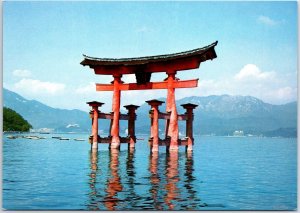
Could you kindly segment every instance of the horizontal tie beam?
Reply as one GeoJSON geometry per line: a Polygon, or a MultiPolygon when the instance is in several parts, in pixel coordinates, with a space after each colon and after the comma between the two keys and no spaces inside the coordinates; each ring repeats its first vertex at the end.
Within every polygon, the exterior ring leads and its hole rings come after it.
{"type": "MultiPolygon", "coordinates": [[[[157,89],[168,89],[168,82],[164,81],[165,82],[149,82],[145,84],[141,84],[141,85],[135,83],[121,84],[119,85],[118,89],[123,91],[130,90],[138,90],[157,89]]],[[[174,81],[173,83],[173,88],[190,88],[197,87],[199,79],[193,79],[191,80],[174,81]]],[[[96,91],[114,91],[114,85],[112,84],[96,84],[96,91]]]]}
{"type": "MultiPolygon", "coordinates": [[[[99,113],[98,115],[98,119],[107,119],[112,120],[113,118],[113,114],[111,113],[99,113]]],[[[129,120],[129,115],[127,114],[120,114],[120,120],[129,120]]]]}

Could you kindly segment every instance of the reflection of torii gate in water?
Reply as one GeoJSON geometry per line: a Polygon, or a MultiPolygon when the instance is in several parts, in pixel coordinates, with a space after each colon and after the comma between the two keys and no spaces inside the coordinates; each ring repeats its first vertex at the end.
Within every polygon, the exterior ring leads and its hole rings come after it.
{"type": "Polygon", "coordinates": [[[109,84],[96,84],[96,91],[113,91],[112,110],[111,114],[99,113],[98,108],[104,103],[93,101],[88,103],[92,108],[91,115],[92,121],[92,136],[91,138],[92,148],[95,152],[98,148],[98,143],[109,143],[111,149],[120,149],[120,143],[129,143],[129,147],[134,147],[134,143],[136,142],[134,122],[136,117],[135,110],[139,107],[134,105],[125,106],[128,111],[127,115],[120,114],[120,101],[121,91],[134,90],[161,89],[167,89],[166,113],[160,113],[157,107],[163,103],[157,100],[151,100],[146,102],[151,106],[152,110],[150,114],[151,120],[151,135],[150,139],[152,151],[158,151],[158,145],[166,145],[170,150],[178,150],[178,145],[186,145],[187,150],[192,150],[193,138],[192,124],[193,116],[192,110],[198,105],[190,104],[183,105],[187,112],[183,115],[178,115],[175,100],[175,88],[188,88],[197,87],[198,79],[186,80],[180,80],[175,77],[177,71],[181,71],[198,68],[201,62],[213,59],[217,57],[214,48],[217,44],[217,41],[205,47],[183,52],[173,54],[134,58],[111,59],[109,58],[95,58],[84,55],[84,59],[80,64],[87,65],[94,70],[95,74],[100,75],[112,75],[114,80],[109,84]],[[110,137],[106,138],[102,138],[98,136],[98,118],[103,119],[111,119],[110,137]],[[124,120],[128,120],[128,131],[129,137],[123,139],[119,135],[119,123],[120,119],[124,120]],[[158,119],[166,119],[166,138],[162,141],[158,136],[158,119]],[[186,139],[179,139],[178,134],[178,120],[186,120],[186,139]],[[158,72],[166,72],[167,78],[161,82],[150,82],[152,73],[158,72]],[[121,81],[122,75],[135,74],[136,78],[136,83],[125,83],[121,81]]]}

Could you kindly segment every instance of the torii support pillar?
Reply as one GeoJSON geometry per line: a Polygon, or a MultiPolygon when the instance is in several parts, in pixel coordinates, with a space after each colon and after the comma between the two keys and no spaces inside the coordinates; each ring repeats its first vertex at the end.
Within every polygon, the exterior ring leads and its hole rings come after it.
{"type": "Polygon", "coordinates": [[[114,79],[112,83],[113,85],[113,98],[112,105],[113,117],[111,129],[111,141],[110,148],[113,149],[120,149],[120,141],[119,130],[120,110],[120,99],[121,94],[120,85],[122,85],[123,82],[121,80],[122,75],[118,74],[114,75],[113,74],[114,79]]]}
{"type": "Polygon", "coordinates": [[[151,132],[152,134],[153,140],[151,148],[151,152],[158,152],[159,148],[159,133],[158,118],[158,114],[159,114],[158,110],[158,106],[165,102],[161,101],[158,100],[154,99],[152,99],[154,100],[145,101],[151,106],[151,110],[153,111],[153,119],[151,124],[152,124],[151,128],[151,132]]]}
{"type": "Polygon", "coordinates": [[[185,104],[180,105],[185,109],[186,109],[186,113],[185,113],[187,117],[186,122],[186,136],[188,139],[188,145],[186,147],[186,151],[192,151],[193,149],[194,140],[193,135],[193,122],[194,116],[193,111],[198,105],[193,104],[189,103],[185,104]]]}
{"type": "MultiPolygon", "coordinates": [[[[166,122],[167,134],[170,138],[170,144],[169,151],[177,151],[178,149],[179,130],[178,129],[178,118],[176,106],[175,97],[175,84],[176,80],[175,75],[176,75],[176,71],[169,71],[167,72],[168,78],[166,79],[167,83],[167,97],[166,108],[166,112],[170,112],[170,120],[166,122]]],[[[168,146],[167,149],[168,151],[168,146]]]]}
{"type": "Polygon", "coordinates": [[[92,116],[93,114],[92,123],[92,144],[91,148],[92,152],[97,152],[98,150],[98,122],[99,114],[98,107],[101,107],[104,103],[99,102],[95,101],[91,101],[93,102],[87,102],[87,103],[91,108],[92,106],[92,116]]]}
{"type": "Polygon", "coordinates": [[[139,106],[133,105],[125,105],[127,106],[123,106],[128,110],[128,117],[129,115],[128,122],[128,135],[130,139],[128,146],[129,149],[134,149],[136,141],[135,130],[135,125],[136,115],[135,110],[139,108],[139,106]]]}

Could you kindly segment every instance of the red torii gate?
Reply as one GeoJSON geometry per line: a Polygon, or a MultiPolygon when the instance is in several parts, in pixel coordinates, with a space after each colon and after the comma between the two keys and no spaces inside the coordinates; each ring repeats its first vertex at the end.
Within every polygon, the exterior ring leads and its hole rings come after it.
{"type": "MultiPolygon", "coordinates": [[[[202,61],[211,60],[217,57],[214,47],[217,45],[217,41],[205,47],[183,52],[171,54],[145,57],[116,59],[112,58],[95,58],[84,55],[84,59],[80,64],[84,66],[88,66],[94,70],[95,74],[100,75],[112,75],[114,80],[109,84],[96,84],[96,91],[113,91],[112,109],[113,113],[111,128],[110,133],[111,136],[110,149],[119,149],[120,145],[119,127],[120,113],[120,101],[121,91],[132,90],[161,89],[167,89],[166,111],[170,113],[167,133],[170,138],[170,150],[178,150],[178,117],[175,100],[175,88],[188,88],[197,87],[198,79],[186,80],[180,80],[175,77],[177,72],[192,69],[197,69],[202,61]],[[167,78],[161,82],[150,82],[152,73],[156,73],[158,72],[164,72],[167,74],[167,78]],[[136,78],[136,83],[125,83],[121,81],[122,76],[127,74],[135,74],[136,78]]],[[[98,128],[98,113],[96,113],[93,126],[93,129],[98,128]]],[[[93,109],[98,110],[99,103],[89,102],[93,109]]],[[[92,147],[96,149],[98,141],[97,137],[94,137],[92,147]]]]}

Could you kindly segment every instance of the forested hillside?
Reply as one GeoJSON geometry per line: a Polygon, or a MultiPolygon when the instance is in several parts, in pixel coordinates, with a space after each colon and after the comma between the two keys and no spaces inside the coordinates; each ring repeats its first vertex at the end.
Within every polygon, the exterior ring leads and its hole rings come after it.
{"type": "Polygon", "coordinates": [[[29,131],[30,127],[31,128],[33,127],[19,114],[10,108],[4,107],[3,110],[3,131],[23,131],[21,132],[29,131]]]}

